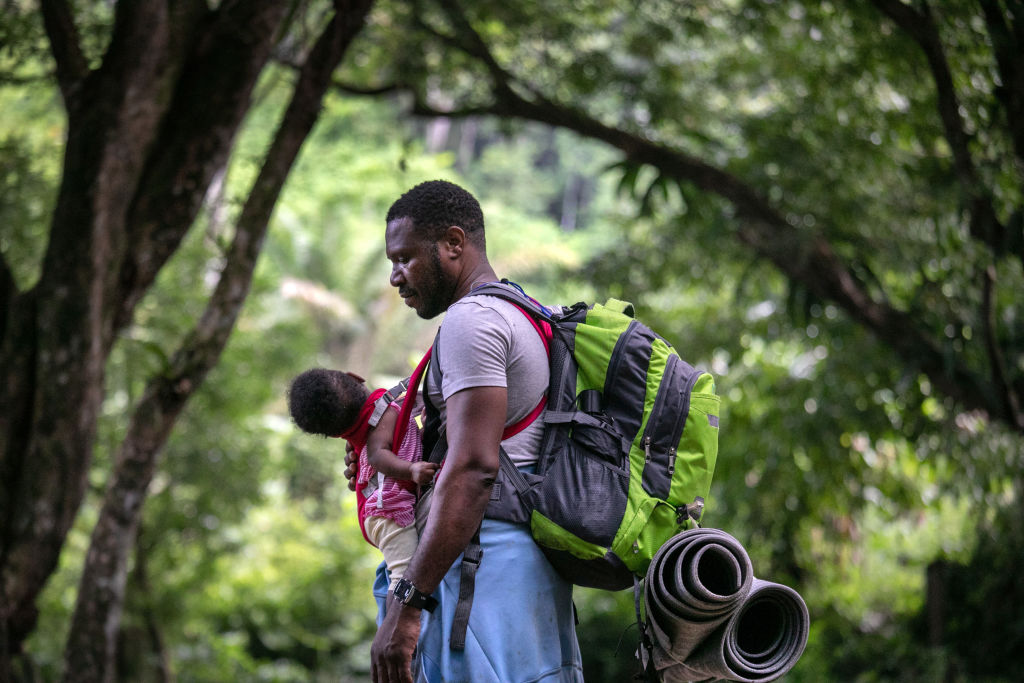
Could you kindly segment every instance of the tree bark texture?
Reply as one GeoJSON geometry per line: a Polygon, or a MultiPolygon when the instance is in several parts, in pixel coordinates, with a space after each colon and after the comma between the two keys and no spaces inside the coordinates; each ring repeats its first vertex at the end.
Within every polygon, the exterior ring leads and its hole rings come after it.
{"type": "Polygon", "coordinates": [[[369,0],[336,3],[337,11],[313,48],[299,74],[294,94],[240,215],[220,278],[201,319],[174,355],[167,370],[150,381],[132,417],[125,439],[120,449],[91,540],[78,592],[78,597],[65,652],[65,681],[111,681],[115,672],[116,650],[130,549],[134,547],[143,502],[156,468],[157,458],[187,400],[218,361],[248,293],[254,269],[277,198],[302,145],[319,115],[322,98],[329,88],[332,74],[353,38],[359,33],[370,4],[369,0]]]}
{"type": "MultiPolygon", "coordinates": [[[[60,551],[83,497],[103,391],[104,367],[117,333],[130,323],[135,307],[193,224],[213,176],[225,165],[236,134],[250,104],[252,90],[292,9],[290,1],[225,0],[212,9],[201,0],[173,3],[143,0],[117,4],[112,34],[100,66],[90,70],[81,50],[71,8],[61,0],[42,0],[41,9],[67,114],[67,143],[62,178],[40,278],[30,290],[18,291],[7,265],[0,260],[0,530],[0,681],[11,676],[11,659],[36,624],[36,598],[56,566],[60,551]]],[[[149,383],[119,454],[90,550],[67,656],[69,678],[104,681],[118,624],[127,559],[156,457],[186,401],[218,359],[246,295],[269,218],[285,178],[320,109],[320,98],[346,46],[361,28],[370,1],[336,2],[336,15],[303,70],[295,96],[238,225],[222,277],[201,320],[174,357],[168,374],[149,383]]]]}

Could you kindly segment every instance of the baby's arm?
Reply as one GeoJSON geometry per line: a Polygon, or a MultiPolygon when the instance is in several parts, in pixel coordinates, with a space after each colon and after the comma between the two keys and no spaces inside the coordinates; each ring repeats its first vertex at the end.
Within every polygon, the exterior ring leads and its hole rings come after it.
{"type": "Polygon", "coordinates": [[[367,440],[367,461],[373,469],[395,479],[412,481],[421,485],[429,484],[438,468],[437,464],[421,461],[411,463],[398,457],[390,448],[399,412],[390,406],[382,416],[376,427],[370,430],[367,440]]]}

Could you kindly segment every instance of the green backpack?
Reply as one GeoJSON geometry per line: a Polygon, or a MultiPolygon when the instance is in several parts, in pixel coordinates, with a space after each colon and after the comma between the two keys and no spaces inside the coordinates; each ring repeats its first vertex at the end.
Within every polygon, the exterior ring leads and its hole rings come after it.
{"type": "Polygon", "coordinates": [[[551,380],[544,413],[545,429],[535,474],[519,471],[502,449],[500,474],[486,515],[530,524],[532,536],[561,575],[576,585],[616,590],[634,586],[634,576],[643,577],[656,551],[671,537],[698,523],[710,487],[718,451],[719,405],[712,376],[687,364],[665,340],[634,318],[631,304],[613,299],[602,305],[577,304],[560,312],[549,311],[510,283],[479,286],[473,293],[497,296],[514,304],[532,319],[549,347],[551,380]]]}

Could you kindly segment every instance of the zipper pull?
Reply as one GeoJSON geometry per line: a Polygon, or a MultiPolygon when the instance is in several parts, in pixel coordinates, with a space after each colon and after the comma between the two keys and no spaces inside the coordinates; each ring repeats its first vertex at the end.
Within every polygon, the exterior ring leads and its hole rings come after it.
{"type": "Polygon", "coordinates": [[[645,456],[645,462],[649,463],[652,459],[650,449],[651,435],[645,436],[643,441],[645,456]]]}
{"type": "Polygon", "coordinates": [[[669,450],[668,467],[668,472],[670,476],[674,473],[674,469],[676,458],[676,450],[674,447],[669,450]]]}

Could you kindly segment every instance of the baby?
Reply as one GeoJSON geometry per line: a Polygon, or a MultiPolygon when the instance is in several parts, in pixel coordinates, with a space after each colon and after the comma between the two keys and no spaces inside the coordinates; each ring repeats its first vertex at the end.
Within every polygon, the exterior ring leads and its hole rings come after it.
{"type": "Polygon", "coordinates": [[[439,465],[423,461],[420,433],[412,410],[408,411],[407,425],[396,434],[401,406],[382,388],[370,393],[364,379],[353,373],[316,368],[303,372],[293,380],[288,392],[289,411],[297,426],[307,433],[346,439],[359,457],[356,485],[360,526],[367,541],[381,550],[390,574],[390,589],[394,589],[414,553],[418,539],[414,518],[415,486],[431,483],[439,465]],[[380,436],[400,435],[400,442],[390,450],[387,445],[392,440],[380,436]],[[379,433],[376,438],[369,438],[375,432],[379,433]]]}

